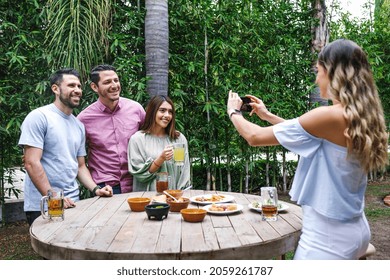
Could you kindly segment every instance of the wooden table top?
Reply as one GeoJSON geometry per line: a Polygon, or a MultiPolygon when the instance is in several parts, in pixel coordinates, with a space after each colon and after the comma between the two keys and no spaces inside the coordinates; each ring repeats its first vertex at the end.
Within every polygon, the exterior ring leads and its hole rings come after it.
{"type": "MultiPolygon", "coordinates": [[[[135,192],[117,195],[109,198],[94,197],[77,202],[75,208],[65,209],[65,220],[61,222],[51,222],[40,217],[36,219],[30,228],[31,244],[35,251],[46,259],[134,259],[139,260],[146,259],[150,260],[177,259],[269,259],[295,250],[300,235],[302,214],[300,206],[285,202],[289,207],[287,211],[279,213],[277,222],[263,222],[260,213],[249,209],[248,204],[255,200],[259,200],[259,196],[239,193],[219,192],[216,193],[234,196],[236,203],[243,205],[243,210],[237,213],[226,215],[219,215],[207,214],[202,223],[190,223],[183,220],[180,213],[169,212],[168,217],[161,221],[148,219],[146,212],[131,212],[127,202],[128,197],[153,197],[156,192],[135,192]]],[[[197,190],[189,190],[184,193],[184,197],[188,197],[217,192],[197,190]]],[[[189,208],[203,207],[204,206],[190,203],[189,208]]]]}

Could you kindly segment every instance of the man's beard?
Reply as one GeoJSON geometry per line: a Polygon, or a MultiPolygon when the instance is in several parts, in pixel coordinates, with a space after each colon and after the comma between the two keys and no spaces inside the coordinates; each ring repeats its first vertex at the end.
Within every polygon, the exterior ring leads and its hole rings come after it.
{"type": "Polygon", "coordinates": [[[65,97],[64,93],[63,95],[61,88],[60,90],[60,94],[59,98],[62,103],[66,106],[72,109],[77,108],[79,106],[80,102],[76,103],[72,102],[71,97],[72,97],[71,93],[68,97],[65,97]]]}

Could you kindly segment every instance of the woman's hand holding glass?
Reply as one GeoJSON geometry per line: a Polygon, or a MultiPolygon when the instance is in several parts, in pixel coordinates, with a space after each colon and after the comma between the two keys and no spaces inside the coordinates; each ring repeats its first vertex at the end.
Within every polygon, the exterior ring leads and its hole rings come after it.
{"type": "Polygon", "coordinates": [[[171,145],[167,145],[162,152],[160,156],[161,157],[165,160],[163,161],[171,161],[173,158],[173,152],[174,154],[173,146],[171,145]]]}

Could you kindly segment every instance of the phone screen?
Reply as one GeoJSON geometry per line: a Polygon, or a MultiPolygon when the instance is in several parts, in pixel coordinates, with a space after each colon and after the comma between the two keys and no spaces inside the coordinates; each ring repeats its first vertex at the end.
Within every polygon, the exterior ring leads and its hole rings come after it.
{"type": "Polygon", "coordinates": [[[248,104],[252,101],[251,100],[249,97],[240,97],[243,102],[243,103],[240,110],[243,111],[247,112],[251,112],[252,110],[252,109],[251,105],[248,104]]]}

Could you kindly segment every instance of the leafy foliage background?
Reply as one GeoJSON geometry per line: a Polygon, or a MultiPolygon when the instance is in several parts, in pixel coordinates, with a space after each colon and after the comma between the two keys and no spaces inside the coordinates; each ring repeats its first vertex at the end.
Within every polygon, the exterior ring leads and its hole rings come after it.
{"type": "MultiPolygon", "coordinates": [[[[259,186],[289,184],[295,168],[295,162],[280,161],[285,155],[286,151],[279,147],[265,148],[250,148],[234,130],[226,114],[227,92],[231,89],[242,94],[251,94],[261,97],[270,110],[285,118],[293,118],[309,110],[309,94],[313,90],[314,74],[311,69],[315,56],[311,51],[312,27],[315,23],[310,0],[285,1],[248,1],[175,0],[169,2],[169,95],[175,102],[179,127],[189,140],[194,186],[198,188],[208,187],[222,189],[232,185],[236,191],[256,191],[259,186]]],[[[103,63],[110,63],[117,67],[122,83],[122,96],[134,99],[145,105],[147,101],[144,55],[144,6],[138,0],[124,1],[118,0],[92,1],[50,0],[16,1],[0,0],[0,180],[1,200],[17,190],[4,188],[5,181],[11,183],[12,168],[21,166],[21,153],[17,145],[22,121],[31,110],[53,101],[48,88],[48,79],[52,71],[61,66],[75,67],[83,73],[84,81],[83,101],[75,114],[96,100],[97,96],[89,89],[87,78],[88,67],[80,62],[88,61],[88,66],[103,63]],[[93,34],[87,33],[80,25],[72,40],[63,33],[52,36],[51,31],[55,19],[48,15],[56,12],[54,2],[62,8],[64,31],[69,30],[71,22],[64,20],[73,13],[67,7],[78,4],[78,10],[86,18],[78,24],[85,25],[94,19],[86,17],[87,13],[97,14],[106,11],[111,17],[105,18],[102,25],[93,27],[93,34]],[[67,56],[68,65],[58,65],[60,56],[67,56]],[[88,57],[68,51],[75,48],[89,54],[88,57]],[[67,39],[68,48],[54,47],[67,39]],[[87,39],[92,36],[95,43],[89,45],[87,39]]],[[[353,19],[347,14],[343,14],[336,6],[332,8],[332,14],[339,17],[330,23],[330,41],[342,37],[354,40],[367,51],[372,65],[388,123],[390,106],[390,30],[388,19],[390,15],[389,1],[382,1],[382,5],[373,16],[362,20],[353,19]]],[[[253,116],[252,121],[267,125],[253,116]]]]}

